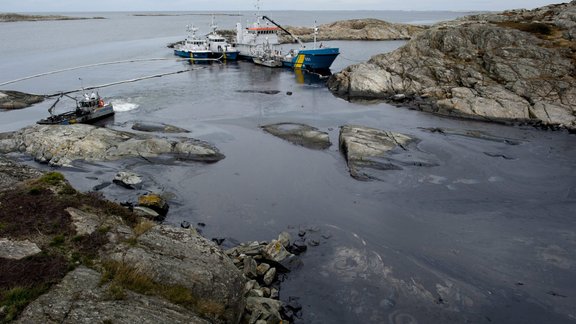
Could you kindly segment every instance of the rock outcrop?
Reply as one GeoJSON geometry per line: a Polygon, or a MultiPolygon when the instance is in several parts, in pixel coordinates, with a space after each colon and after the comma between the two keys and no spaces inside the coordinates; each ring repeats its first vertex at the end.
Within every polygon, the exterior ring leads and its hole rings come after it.
{"type": "MultiPolygon", "coordinates": [[[[377,19],[354,19],[335,22],[318,26],[318,31],[317,40],[321,41],[324,40],[401,40],[410,39],[428,27],[407,24],[391,23],[377,19]]],[[[313,41],[313,37],[314,29],[309,27],[286,27],[290,32],[298,37],[301,41],[306,42],[313,41]]],[[[293,38],[283,33],[280,40],[285,43],[294,42],[293,38]]]]}
{"type": "Polygon", "coordinates": [[[24,93],[16,91],[0,91],[0,109],[20,109],[28,107],[32,105],[43,101],[45,97],[37,95],[24,93]]]}
{"type": "Polygon", "coordinates": [[[354,178],[360,180],[368,180],[379,179],[378,171],[393,170],[400,170],[407,166],[434,166],[438,164],[433,159],[426,154],[413,149],[409,148],[409,144],[417,142],[417,140],[409,136],[403,134],[371,128],[359,126],[346,125],[341,127],[339,139],[339,144],[342,151],[346,158],[350,174],[354,178]]]}
{"type": "Polygon", "coordinates": [[[56,15],[27,15],[11,13],[2,13],[0,16],[0,22],[7,22],[30,21],[43,21],[66,20],[75,20],[96,19],[106,19],[103,17],[75,17],[56,15]]]}
{"type": "Polygon", "coordinates": [[[212,322],[201,318],[192,311],[158,297],[141,294],[130,291],[123,291],[121,296],[113,295],[112,283],[102,284],[102,274],[92,269],[82,266],[68,274],[56,287],[46,294],[41,296],[27,307],[15,323],[167,323],[190,323],[207,324],[212,322]]]}
{"type": "Polygon", "coordinates": [[[225,157],[216,148],[205,142],[189,138],[163,138],[140,135],[82,124],[73,125],[37,125],[28,127],[7,135],[0,136],[0,153],[5,153],[18,151],[26,153],[34,157],[37,161],[57,166],[64,166],[69,165],[75,160],[99,161],[114,160],[131,157],[153,158],[162,155],[169,155],[182,160],[209,162],[217,162],[225,157]]]}
{"type": "Polygon", "coordinates": [[[214,323],[238,323],[243,312],[245,303],[244,292],[245,279],[229,258],[213,243],[201,237],[191,230],[160,225],[153,227],[138,236],[128,244],[120,244],[114,247],[109,253],[109,258],[131,269],[137,269],[139,273],[144,274],[153,281],[168,285],[185,288],[192,301],[192,307],[196,313],[208,318],[214,323]]]}
{"type": "Polygon", "coordinates": [[[288,141],[294,144],[308,148],[321,150],[330,147],[331,144],[328,133],[320,131],[313,127],[307,125],[295,123],[280,123],[276,124],[271,124],[260,127],[267,132],[273,135],[288,141]]]}
{"type": "Polygon", "coordinates": [[[328,86],[335,94],[347,98],[375,98],[412,105],[422,110],[445,115],[494,121],[517,122],[551,125],[562,125],[570,129],[576,129],[576,43],[575,36],[576,16],[576,0],[568,4],[553,5],[530,11],[511,11],[498,14],[474,16],[438,25],[419,34],[404,46],[391,53],[374,56],[367,62],[351,66],[329,78],[328,86]]]}

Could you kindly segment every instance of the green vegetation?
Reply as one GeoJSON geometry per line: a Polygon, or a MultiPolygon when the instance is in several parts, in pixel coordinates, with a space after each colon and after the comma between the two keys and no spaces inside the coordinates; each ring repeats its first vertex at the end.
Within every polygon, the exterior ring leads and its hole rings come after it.
{"type": "Polygon", "coordinates": [[[145,295],[155,295],[160,296],[171,302],[185,307],[194,309],[199,314],[204,316],[213,317],[223,312],[223,305],[214,301],[202,299],[197,297],[192,294],[190,289],[179,285],[169,285],[157,283],[150,277],[141,270],[129,266],[121,262],[109,260],[103,263],[104,270],[101,283],[110,283],[110,287],[108,291],[113,299],[123,296],[118,286],[145,295]]]}
{"type": "MultiPolygon", "coordinates": [[[[137,217],[127,209],[114,203],[104,200],[101,196],[94,194],[86,194],[78,192],[67,183],[64,176],[57,172],[50,172],[37,179],[28,181],[8,191],[0,192],[0,236],[16,240],[29,240],[37,244],[43,252],[20,260],[0,259],[0,307],[4,307],[4,311],[0,314],[0,323],[8,322],[16,318],[21,311],[31,302],[61,280],[67,273],[79,265],[92,267],[99,262],[99,251],[108,242],[107,233],[111,228],[104,226],[90,235],[78,235],[72,225],[71,215],[65,210],[71,207],[101,215],[118,215],[127,223],[134,226],[137,217]]],[[[119,286],[110,292],[118,300],[123,296],[123,288],[119,286]]],[[[150,224],[140,224],[140,232],[142,233],[149,229],[150,224]]]]}
{"type": "Polygon", "coordinates": [[[58,185],[65,181],[65,176],[58,172],[48,172],[37,180],[40,183],[48,184],[53,186],[58,185]]]}
{"type": "Polygon", "coordinates": [[[49,288],[46,286],[39,286],[32,288],[16,287],[2,293],[2,300],[0,303],[1,307],[6,307],[4,313],[5,314],[3,318],[0,318],[0,323],[7,323],[15,319],[18,315],[30,301],[36,298],[46,291],[49,288]]]}

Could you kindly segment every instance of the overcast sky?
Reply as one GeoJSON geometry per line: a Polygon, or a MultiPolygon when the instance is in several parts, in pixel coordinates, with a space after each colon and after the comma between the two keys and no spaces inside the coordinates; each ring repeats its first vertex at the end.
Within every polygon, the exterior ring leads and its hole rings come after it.
{"type": "MultiPolygon", "coordinates": [[[[256,1],[252,0],[0,0],[0,12],[82,12],[87,11],[91,12],[100,11],[195,11],[199,10],[214,11],[235,11],[254,10],[256,1]]],[[[291,0],[287,1],[270,0],[261,2],[262,11],[275,10],[446,10],[457,11],[480,10],[492,10],[496,11],[519,8],[533,8],[554,3],[560,3],[564,1],[534,0],[291,0]]]]}

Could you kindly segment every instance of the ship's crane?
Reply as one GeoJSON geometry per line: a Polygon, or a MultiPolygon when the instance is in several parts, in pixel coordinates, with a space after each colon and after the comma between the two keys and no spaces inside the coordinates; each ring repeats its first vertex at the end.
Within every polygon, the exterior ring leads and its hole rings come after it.
{"type": "Polygon", "coordinates": [[[299,43],[302,48],[306,47],[304,45],[299,38],[294,35],[277,23],[268,17],[266,16],[262,16],[262,19],[268,20],[270,22],[292,37],[293,39],[299,43]]]}

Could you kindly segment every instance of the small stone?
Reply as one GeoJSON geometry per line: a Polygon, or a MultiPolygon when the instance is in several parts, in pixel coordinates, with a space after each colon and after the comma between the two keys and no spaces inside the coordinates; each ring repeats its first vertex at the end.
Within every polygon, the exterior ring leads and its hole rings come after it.
{"type": "Polygon", "coordinates": [[[190,228],[191,224],[187,221],[182,221],[180,225],[181,225],[181,227],[186,229],[190,228]]]}
{"type": "Polygon", "coordinates": [[[144,217],[153,220],[159,220],[162,218],[160,214],[153,210],[149,208],[141,206],[136,206],[132,208],[136,215],[144,217]]]}
{"type": "Polygon", "coordinates": [[[272,284],[276,277],[276,268],[270,268],[266,273],[264,276],[263,280],[266,285],[268,286],[272,284]]]}
{"type": "Polygon", "coordinates": [[[287,91],[286,93],[289,97],[290,96],[293,94],[291,91],[287,91]]]}
{"type": "Polygon", "coordinates": [[[264,297],[264,293],[263,292],[261,289],[253,289],[249,291],[247,297],[264,297]]]}
{"type": "Polygon", "coordinates": [[[206,224],[202,222],[200,222],[196,224],[198,225],[196,226],[205,227],[206,225],[206,224]]]}
{"type": "Polygon", "coordinates": [[[279,234],[278,241],[280,241],[285,248],[289,246],[290,244],[291,239],[291,235],[287,232],[283,232],[279,234]]]}
{"type": "Polygon", "coordinates": [[[304,237],[306,235],[306,231],[304,230],[299,230],[298,235],[300,237],[304,237]]]}
{"type": "Polygon", "coordinates": [[[315,240],[310,240],[308,244],[309,245],[314,247],[319,245],[321,243],[315,240]]]}
{"type": "Polygon", "coordinates": [[[271,288],[270,291],[270,298],[275,299],[279,299],[279,290],[275,288],[271,288]]]}
{"type": "Polygon", "coordinates": [[[257,276],[257,264],[255,260],[251,257],[247,255],[244,259],[243,263],[244,269],[244,273],[248,278],[255,279],[257,276]]]}
{"type": "Polygon", "coordinates": [[[273,240],[272,242],[264,247],[263,255],[268,259],[276,262],[280,262],[286,258],[291,254],[286,250],[281,242],[276,240],[273,240]]]}
{"type": "Polygon", "coordinates": [[[270,269],[270,265],[266,263],[261,263],[257,268],[257,272],[258,276],[264,276],[269,269],[270,269]]]}
{"type": "Polygon", "coordinates": [[[262,293],[263,292],[264,297],[268,297],[268,299],[271,295],[271,289],[267,287],[262,287],[264,288],[261,288],[262,293]]]}
{"type": "Polygon", "coordinates": [[[305,240],[301,238],[293,243],[290,247],[289,250],[290,252],[296,255],[298,255],[306,251],[307,250],[307,246],[305,240]]]}

